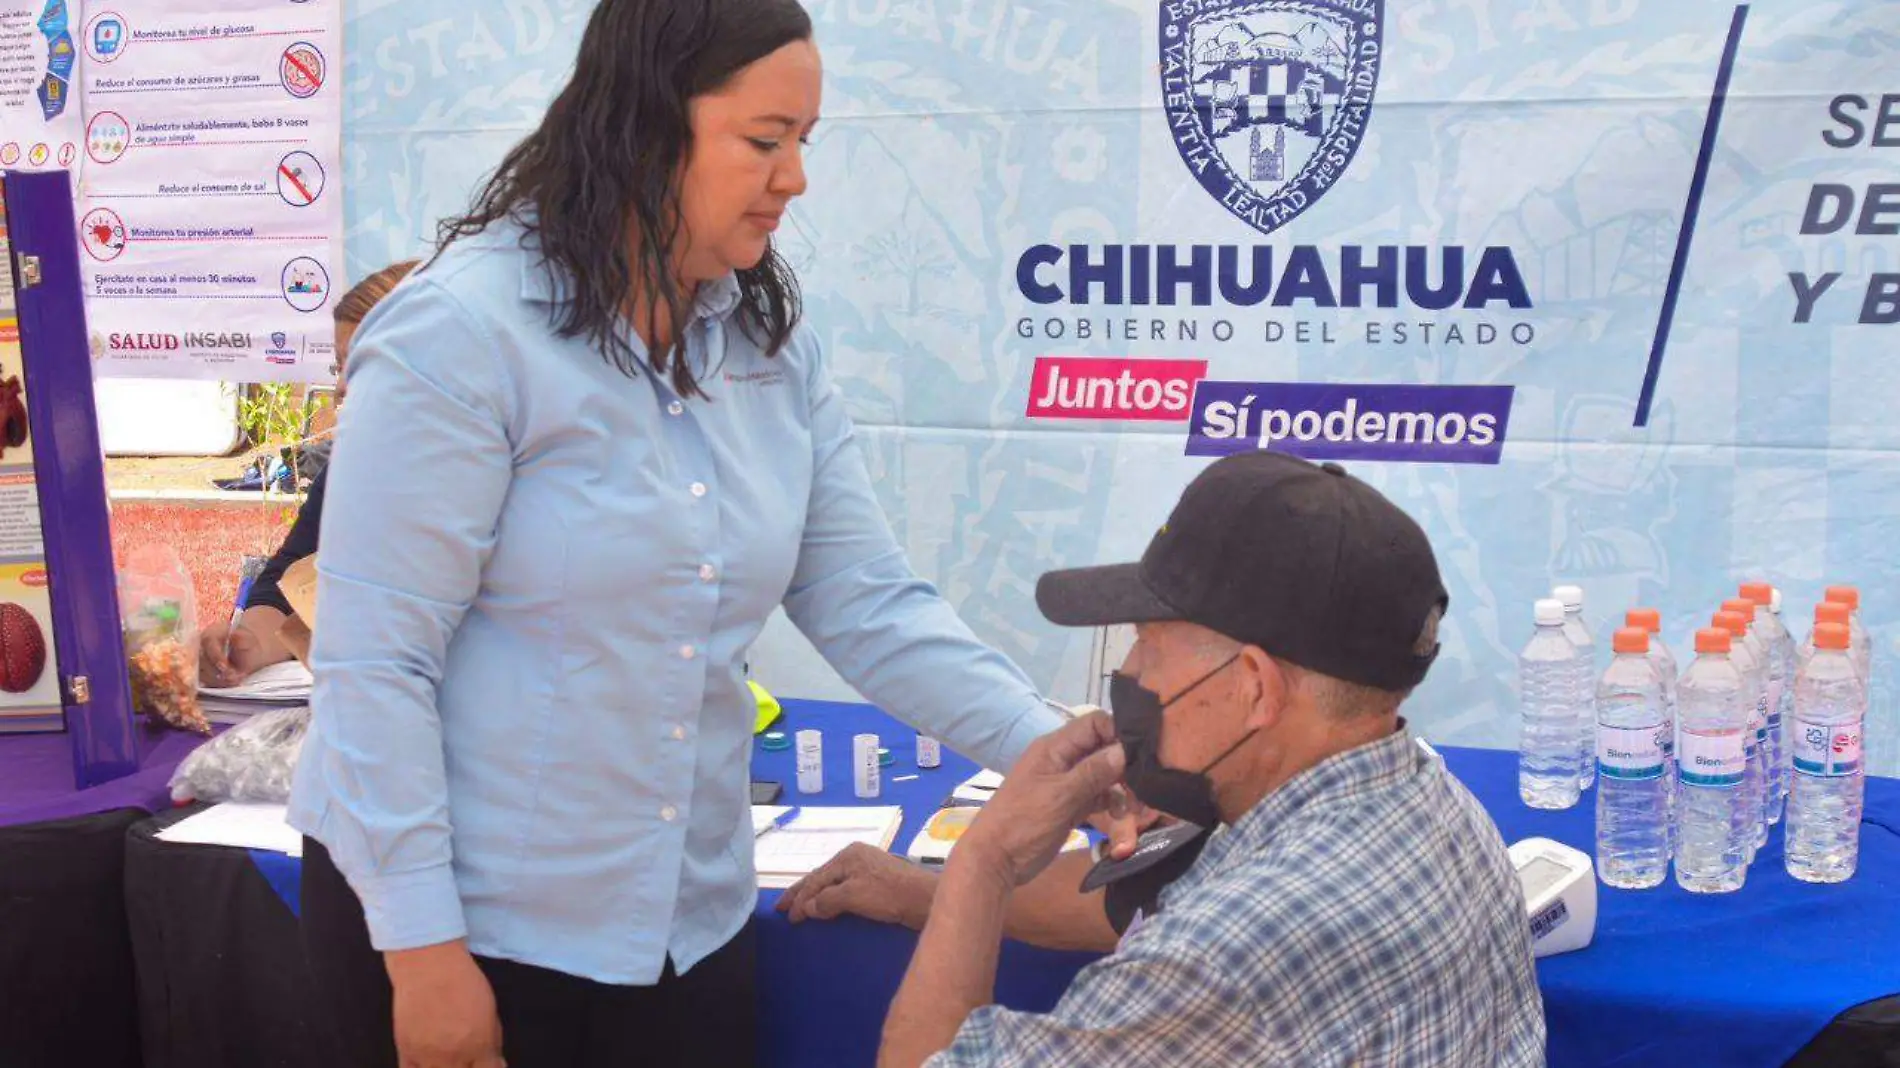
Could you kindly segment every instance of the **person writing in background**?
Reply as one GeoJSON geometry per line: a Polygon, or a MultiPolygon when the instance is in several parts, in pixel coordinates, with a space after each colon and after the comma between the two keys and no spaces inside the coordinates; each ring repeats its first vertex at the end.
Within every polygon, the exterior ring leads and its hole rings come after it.
{"type": "MultiPolygon", "coordinates": [[[[246,592],[241,611],[234,620],[220,622],[204,629],[200,636],[200,683],[212,687],[234,687],[258,669],[292,659],[291,651],[276,637],[279,628],[292,611],[278,585],[289,566],[316,552],[327,479],[327,467],[315,476],[284,540],[246,592]]],[[[348,351],[357,329],[370,312],[418,264],[415,260],[388,266],[359,282],[333,306],[338,379],[334,402],[340,406],[345,398],[348,351]]]]}
{"type": "Polygon", "coordinates": [[[755,1063],[754,910],[757,894],[749,797],[754,702],[740,670],[745,653],[779,605],[848,683],[893,714],[991,766],[1005,766],[1061,721],[1015,664],[984,645],[910,566],[889,529],[817,334],[801,322],[797,281],[772,244],[789,203],[806,191],[804,149],[818,121],[822,71],[809,17],[797,0],[602,0],[587,21],[573,74],[533,133],[508,153],[467,214],[443,224],[437,253],[365,321],[348,369],[352,397],[337,433],[319,573],[313,714],[290,799],[289,822],[305,834],[301,914],[312,972],[339,1047],[330,1061],[358,1068],[583,1068],[590,1065],[743,1067],[755,1063]]]}
{"type": "Polygon", "coordinates": [[[1135,625],[1138,639],[1110,686],[1112,715],[1096,710],[1032,744],[953,849],[883,1032],[880,1068],[1085,1065],[1095,1068],[1174,1068],[1179,1065],[1536,1068],[1544,1063],[1545,1028],[1521,889],[1498,830],[1473,796],[1407,730],[1398,708],[1436,659],[1438,625],[1448,601],[1429,542],[1417,524],[1375,490],[1332,465],[1261,451],[1220,459],[1191,483],[1139,563],[1052,573],[1038,583],[1037,602],[1051,622],[1069,626],[1135,625]],[[1135,913],[1114,953],[1084,969],[1050,1013],[1023,1013],[991,1005],[1000,941],[1009,923],[1012,896],[1051,864],[1071,827],[1117,781],[1188,829],[1174,847],[1199,854],[1159,896],[1158,911],[1135,913]]]}

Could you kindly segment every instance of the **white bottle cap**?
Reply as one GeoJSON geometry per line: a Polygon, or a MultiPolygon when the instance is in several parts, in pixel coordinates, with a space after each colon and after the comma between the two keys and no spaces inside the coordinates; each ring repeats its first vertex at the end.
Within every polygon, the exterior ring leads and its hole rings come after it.
{"type": "Polygon", "coordinates": [[[1771,590],[1771,597],[1769,607],[1770,612],[1777,615],[1781,613],[1782,609],[1782,596],[1781,591],[1776,587],[1771,590]]]}
{"type": "Polygon", "coordinates": [[[1581,587],[1576,585],[1561,585],[1553,588],[1551,596],[1559,601],[1566,610],[1580,608],[1583,604],[1583,591],[1581,587]]]}
{"type": "Polygon", "coordinates": [[[1548,598],[1535,601],[1534,612],[1535,622],[1539,625],[1559,625],[1563,623],[1565,618],[1565,606],[1559,599],[1548,598]]]}

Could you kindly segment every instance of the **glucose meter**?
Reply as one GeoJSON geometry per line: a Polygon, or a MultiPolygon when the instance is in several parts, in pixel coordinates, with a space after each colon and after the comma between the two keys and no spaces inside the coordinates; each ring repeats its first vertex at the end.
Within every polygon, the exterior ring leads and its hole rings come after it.
{"type": "Polygon", "coordinates": [[[1533,940],[1533,955],[1540,958],[1584,948],[1592,941],[1597,915],[1597,888],[1591,858],[1576,849],[1545,838],[1529,838],[1509,846],[1508,852],[1523,891],[1533,940]]]}

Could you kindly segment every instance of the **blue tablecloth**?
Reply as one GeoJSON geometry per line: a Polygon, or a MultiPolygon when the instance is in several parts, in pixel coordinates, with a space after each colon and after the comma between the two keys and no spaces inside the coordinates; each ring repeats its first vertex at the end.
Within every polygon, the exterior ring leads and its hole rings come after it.
{"type": "MultiPolygon", "coordinates": [[[[1599,920],[1593,945],[1582,951],[1541,960],[1538,967],[1549,1029],[1550,1066],[1781,1065],[1841,1012],[1857,1004],[1900,992],[1900,780],[1874,777],[1867,785],[1858,874],[1844,885],[1818,886],[1796,881],[1785,873],[1781,826],[1776,826],[1739,892],[1710,896],[1688,894],[1670,880],[1650,891],[1615,890],[1599,884],[1599,920]]],[[[1485,805],[1508,842],[1539,835],[1594,854],[1594,791],[1578,807],[1557,813],[1532,810],[1516,799],[1516,754],[1486,750],[1445,749],[1446,763],[1485,805]]]]}
{"type": "MultiPolygon", "coordinates": [[[[1654,1065],[1781,1066],[1844,1009],[1900,991],[1900,781],[1870,779],[1859,874],[1845,885],[1823,887],[1797,883],[1783,871],[1779,827],[1739,893],[1709,897],[1689,895],[1668,882],[1653,891],[1621,891],[1599,886],[1599,921],[1594,945],[1583,951],[1545,959],[1538,966],[1550,1032],[1551,1068],[1654,1065]]],[[[917,942],[910,931],[855,919],[792,926],[772,908],[779,893],[765,890],[758,905],[762,1064],[792,1068],[846,1068],[872,1064],[885,1011],[917,942]]],[[[790,700],[778,729],[818,728],[825,736],[825,792],[814,797],[796,793],[793,753],[755,747],[753,776],[784,783],[786,804],[852,805],[851,736],[875,732],[895,756],[877,803],[902,805],[906,820],[893,847],[902,852],[923,821],[975,766],[947,750],[938,770],[915,768],[914,733],[870,706],[790,700]]],[[[1564,813],[1535,812],[1517,801],[1514,753],[1444,747],[1446,763],[1490,811],[1508,842],[1541,835],[1593,853],[1594,814],[1588,802],[1564,813]]],[[[1050,1008],[1089,955],[1046,951],[1011,943],[1003,949],[997,991],[999,1003],[1031,1011],[1050,1008]]],[[[297,863],[277,854],[255,854],[260,868],[294,909],[297,863]]]]}

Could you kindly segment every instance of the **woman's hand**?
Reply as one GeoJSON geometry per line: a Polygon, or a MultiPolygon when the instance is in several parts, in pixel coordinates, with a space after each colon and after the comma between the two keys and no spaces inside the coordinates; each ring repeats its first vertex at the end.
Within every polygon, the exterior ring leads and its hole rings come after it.
{"type": "Polygon", "coordinates": [[[282,613],[267,607],[247,609],[234,629],[225,623],[215,624],[201,631],[199,668],[200,684],[211,687],[235,687],[256,670],[290,659],[290,652],[275,636],[275,629],[285,618],[282,613]]]}
{"type": "Polygon", "coordinates": [[[424,948],[385,953],[385,962],[394,993],[394,1032],[401,1068],[505,1068],[502,1052],[502,1032],[492,988],[462,940],[424,948]]]}

